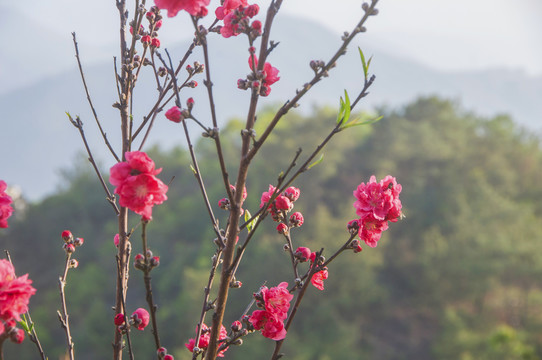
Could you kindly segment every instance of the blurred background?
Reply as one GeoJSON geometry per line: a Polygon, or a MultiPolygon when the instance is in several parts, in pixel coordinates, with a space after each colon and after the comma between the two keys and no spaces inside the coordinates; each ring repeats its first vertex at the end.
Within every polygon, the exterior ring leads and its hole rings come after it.
{"type": "MultiPolygon", "coordinates": [[[[347,239],[346,222],[354,217],[352,190],[362,181],[392,173],[403,186],[402,198],[406,219],[391,226],[376,249],[365,248],[361,254],[346,253],[331,265],[325,291],[311,291],[283,349],[289,358],[302,360],[347,358],[378,359],[542,359],[542,258],[539,245],[542,238],[542,156],[540,141],[542,126],[542,4],[538,1],[380,1],[378,15],[367,22],[367,32],[359,36],[338,65],[286,119],[264,149],[249,178],[247,209],[256,212],[261,194],[286,166],[300,145],[306,157],[334,125],[339,98],[347,90],[352,97],[362,88],[363,76],[357,46],[373,58],[370,71],[377,76],[373,87],[356,111],[385,117],[378,123],[339,134],[325,152],[324,161],[296,184],[303,192],[295,207],[305,215],[305,225],[293,234],[295,243],[330,253],[347,239]]],[[[109,358],[112,327],[115,217],[89,165],[77,130],[68,122],[65,112],[81,116],[90,143],[105,175],[114,162],[103,145],[88,106],[75,61],[71,32],[76,32],[89,89],[108,138],[119,148],[113,61],[118,52],[118,15],[113,2],[80,2],[53,0],[46,2],[0,3],[0,28],[7,38],[0,52],[0,107],[2,115],[0,178],[6,181],[17,204],[9,229],[0,232],[2,247],[10,250],[18,273],[29,273],[39,291],[31,300],[32,314],[50,360],[62,357],[64,339],[54,310],[59,307],[56,284],[63,262],[60,234],[66,227],[87,240],[76,253],[81,266],[71,273],[67,289],[78,359],[109,358]]],[[[190,358],[183,345],[192,335],[213,248],[213,236],[191,172],[181,128],[159,116],[146,146],[167,179],[175,176],[166,203],[155,210],[155,220],[150,226],[152,249],[163,261],[154,274],[163,342],[179,359],[190,358]]],[[[344,31],[351,31],[361,14],[360,2],[349,0],[333,2],[298,0],[284,3],[271,36],[280,43],[267,60],[280,70],[281,80],[273,85],[271,95],[262,101],[256,131],[262,129],[277,108],[311,77],[310,60],[331,58],[344,31]]],[[[236,80],[247,75],[248,46],[244,37],[221,39],[210,36],[211,67],[219,117],[231,173],[235,173],[239,136],[249,99],[247,93],[237,89],[236,80]]],[[[272,286],[290,277],[289,258],[281,252],[283,242],[270,222],[247,254],[238,276],[244,286],[232,294],[230,321],[236,320],[264,279],[272,286]]],[[[159,38],[178,62],[191,39],[192,29],[187,15],[164,19],[159,38]]],[[[196,144],[212,202],[224,197],[211,143],[204,139],[196,144]]],[[[267,359],[273,343],[253,334],[242,347],[229,349],[227,359],[267,359]]],[[[141,121],[156,97],[152,73],[143,71],[136,94],[135,121],[141,121]]],[[[206,123],[209,115],[202,85],[183,94],[196,98],[195,115],[206,123]]],[[[129,295],[134,301],[129,307],[144,306],[141,276],[133,269],[129,295]]],[[[32,342],[6,346],[6,351],[25,359],[37,358],[32,342]]],[[[153,356],[150,332],[133,334],[144,358],[153,356]]],[[[201,50],[195,50],[191,61],[202,61],[201,50]]],[[[194,139],[201,131],[191,128],[194,139]]]]}

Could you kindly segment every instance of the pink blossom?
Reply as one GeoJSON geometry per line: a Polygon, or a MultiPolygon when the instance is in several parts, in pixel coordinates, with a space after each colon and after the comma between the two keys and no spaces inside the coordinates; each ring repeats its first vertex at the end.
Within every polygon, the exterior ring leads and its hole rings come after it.
{"type": "Polygon", "coordinates": [[[0,259],[0,319],[6,321],[13,319],[17,321],[21,321],[20,315],[28,311],[28,304],[30,297],[37,291],[30,285],[33,282],[28,278],[28,274],[18,277],[16,277],[13,265],[8,261],[4,259],[0,259]]]}
{"type": "Polygon", "coordinates": [[[298,247],[295,252],[294,254],[295,258],[299,260],[299,262],[305,262],[309,260],[311,254],[311,250],[309,248],[305,247],[298,247]]]}
{"type": "Polygon", "coordinates": [[[295,227],[299,227],[303,225],[304,221],[304,219],[303,215],[299,212],[294,212],[290,217],[289,221],[291,225],[295,227]]]}
{"type": "MultiPolygon", "coordinates": [[[[275,191],[275,187],[273,185],[269,185],[269,190],[266,192],[262,193],[260,207],[261,209],[267,203],[268,203],[272,196],[275,191]]],[[[271,207],[271,204],[269,204],[268,209],[271,207]]]]}
{"type": "Polygon", "coordinates": [[[154,176],[162,171],[159,169],[155,170],[155,164],[144,152],[134,151],[125,153],[126,161],[118,163],[110,168],[110,183],[116,186],[115,193],[119,195],[119,204],[130,209],[143,217],[143,219],[148,220],[152,218],[152,206],[163,203],[167,198],[166,194],[168,186],[154,176]]]}
{"type": "Polygon", "coordinates": [[[275,206],[277,210],[284,210],[286,211],[290,210],[293,205],[290,200],[290,199],[285,196],[281,195],[279,195],[275,200],[275,206]]]}
{"type": "Polygon", "coordinates": [[[142,308],[138,308],[132,313],[131,317],[130,317],[133,323],[133,326],[137,328],[138,330],[142,330],[148,325],[150,318],[149,314],[146,310],[142,308]]]}
{"type": "Polygon", "coordinates": [[[8,226],[7,219],[11,216],[13,212],[13,208],[11,207],[12,199],[5,191],[7,189],[7,185],[5,181],[0,180],[0,228],[7,228],[8,226]]]}
{"type": "Polygon", "coordinates": [[[367,215],[372,215],[375,219],[384,220],[396,219],[400,216],[401,210],[401,203],[399,199],[399,194],[401,191],[401,185],[396,182],[395,178],[388,176],[383,179],[380,183],[377,183],[374,174],[367,184],[361,183],[353,193],[357,200],[354,204],[357,214],[362,218],[367,215]]]}
{"type": "Polygon", "coordinates": [[[247,0],[225,0],[222,6],[218,7],[215,12],[217,19],[222,20],[223,20],[225,16],[234,10],[240,7],[245,7],[248,5],[247,0]]]}
{"type": "MultiPolygon", "coordinates": [[[[202,324],[202,329],[200,338],[197,345],[201,349],[205,349],[208,347],[210,339],[210,334],[211,328],[209,328],[204,324],[202,324]]],[[[187,342],[189,343],[185,343],[186,348],[192,353],[195,346],[196,346],[194,337],[187,342]]],[[[227,331],[222,324],[219,335],[219,340],[224,340],[227,336],[227,331]]],[[[224,353],[229,348],[224,348],[226,349],[220,351],[217,355],[219,357],[224,357],[224,353]]]]}
{"type": "Polygon", "coordinates": [[[362,226],[360,227],[358,235],[368,246],[372,247],[376,247],[377,243],[381,236],[382,232],[388,229],[387,221],[375,219],[372,215],[369,215],[364,218],[360,219],[362,226]]]}
{"type": "Polygon", "coordinates": [[[115,234],[114,239],[114,244],[117,248],[119,246],[120,240],[119,234],[117,234],[119,233],[115,234]]]}
{"type": "Polygon", "coordinates": [[[328,271],[326,270],[321,270],[313,275],[311,279],[311,283],[318,289],[320,290],[324,290],[324,280],[328,278],[328,271]]]}
{"type": "Polygon", "coordinates": [[[256,330],[261,330],[263,336],[271,339],[277,341],[281,340],[285,338],[287,333],[284,327],[283,319],[278,319],[274,314],[267,311],[261,310],[257,310],[252,313],[249,320],[256,330]]]}
{"type": "Polygon", "coordinates": [[[176,123],[180,123],[184,118],[183,118],[181,109],[179,107],[175,106],[172,106],[165,114],[166,118],[171,121],[176,123]]]}
{"type": "Polygon", "coordinates": [[[300,191],[299,189],[292,186],[291,186],[284,191],[284,195],[289,198],[292,202],[294,202],[298,199],[300,195],[300,191]]]}
{"type": "MultiPolygon", "coordinates": [[[[280,77],[278,76],[279,70],[271,65],[270,63],[266,62],[263,69],[264,73],[264,76],[262,84],[262,92],[259,94],[263,96],[268,96],[271,91],[270,85],[271,85],[280,80],[280,77]]],[[[249,58],[249,63],[250,69],[254,71],[252,64],[252,54],[249,58]]],[[[257,68],[258,66],[258,60],[256,56],[254,56],[254,63],[257,68]]]]}
{"type": "Polygon", "coordinates": [[[165,355],[163,359],[166,360],[174,360],[174,357],[172,355],[168,354],[166,355],[165,355]]]}
{"type": "Polygon", "coordinates": [[[176,16],[179,11],[183,10],[187,11],[190,15],[197,16],[204,16],[207,14],[207,10],[205,6],[209,5],[210,0],[155,0],[155,4],[161,9],[165,9],[168,13],[168,17],[172,17],[176,16]]]}
{"type": "Polygon", "coordinates": [[[265,306],[266,311],[270,312],[270,313],[275,315],[279,319],[284,319],[287,317],[287,313],[290,306],[290,302],[294,296],[290,294],[287,288],[288,284],[285,282],[281,282],[278,286],[268,289],[264,285],[260,292],[263,298],[265,306]]]}

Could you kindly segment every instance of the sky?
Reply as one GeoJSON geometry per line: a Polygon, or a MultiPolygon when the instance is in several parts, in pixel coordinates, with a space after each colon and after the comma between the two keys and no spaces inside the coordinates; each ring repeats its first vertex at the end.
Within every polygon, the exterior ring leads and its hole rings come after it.
{"type": "MultiPolygon", "coordinates": [[[[542,13],[542,0],[411,0],[407,1],[391,0],[380,0],[378,4],[379,14],[366,24],[372,40],[382,50],[395,55],[414,60],[439,70],[450,71],[507,67],[522,70],[531,75],[542,76],[542,24],[539,20],[542,13]]],[[[87,61],[97,61],[111,56],[109,50],[115,45],[118,20],[114,1],[30,0],[23,2],[12,2],[0,5],[17,9],[33,21],[45,26],[55,33],[65,35],[67,50],[71,45],[69,38],[71,32],[75,30],[81,43],[93,47],[92,53],[87,57],[87,61]]],[[[338,34],[350,29],[357,21],[361,13],[360,0],[334,0],[332,7],[329,0],[285,0],[282,7],[284,13],[311,19],[324,25],[338,34]]],[[[184,34],[192,34],[187,16],[179,16],[168,21],[161,32],[162,42],[174,41],[184,34]]],[[[214,8],[218,2],[212,0],[210,8],[214,8]]],[[[264,7],[270,0],[258,2],[264,7]]]]}

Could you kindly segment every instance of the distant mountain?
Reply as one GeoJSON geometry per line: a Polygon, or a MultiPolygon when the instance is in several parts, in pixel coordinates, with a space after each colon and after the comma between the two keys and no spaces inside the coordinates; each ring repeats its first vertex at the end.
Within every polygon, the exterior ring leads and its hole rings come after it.
{"type": "MultiPolygon", "coordinates": [[[[364,103],[360,103],[360,109],[383,105],[400,106],[422,95],[436,95],[457,100],[467,109],[489,117],[498,113],[509,113],[520,124],[534,131],[541,131],[542,107],[542,77],[532,78],[521,72],[506,70],[497,70],[467,73],[443,73],[391,55],[377,50],[378,44],[370,43],[370,32],[359,37],[357,42],[332,71],[330,77],[317,84],[301,105],[299,111],[310,112],[314,106],[336,105],[345,88],[353,96],[361,88],[362,72],[357,47],[361,46],[367,56],[374,55],[370,71],[376,75],[376,81],[364,103]]],[[[2,178],[10,184],[18,184],[27,198],[35,200],[52,191],[59,182],[58,170],[69,166],[74,158],[74,153],[84,149],[77,130],[69,123],[64,112],[80,115],[85,123],[85,131],[97,156],[107,168],[112,165],[112,159],[106,152],[91,115],[77,70],[73,64],[69,70],[14,91],[0,95],[0,107],[2,114],[2,129],[0,133],[2,178]]],[[[281,80],[273,85],[271,95],[261,101],[260,105],[281,103],[295,94],[295,90],[311,79],[312,71],[308,65],[311,59],[329,59],[340,40],[335,34],[312,22],[284,16],[279,17],[271,38],[281,42],[268,59],[280,72],[281,80]]],[[[235,116],[244,117],[249,99],[248,93],[237,89],[236,82],[248,73],[248,45],[243,37],[217,41],[211,35],[211,69],[220,124],[235,116]]],[[[86,67],[83,58],[88,84],[98,113],[112,143],[118,148],[118,113],[111,106],[116,100],[112,61],[86,67]]],[[[161,116],[155,125],[149,143],[169,147],[182,141],[180,130],[161,116]]],[[[139,121],[152,104],[155,86],[149,72],[141,76],[141,84],[136,92],[135,121],[139,121]]],[[[203,86],[199,86],[183,97],[193,96],[197,100],[195,114],[203,121],[207,121],[209,114],[203,86]]],[[[14,57],[0,58],[2,68],[9,64],[11,82],[17,82],[19,72],[15,71],[14,57]]],[[[169,48],[175,61],[183,56],[186,44],[178,44],[169,48]]],[[[191,58],[203,62],[199,48],[191,58]]],[[[47,52],[36,52],[35,61],[39,65],[39,57],[47,52]]],[[[201,76],[197,81],[204,82],[201,76]]]]}

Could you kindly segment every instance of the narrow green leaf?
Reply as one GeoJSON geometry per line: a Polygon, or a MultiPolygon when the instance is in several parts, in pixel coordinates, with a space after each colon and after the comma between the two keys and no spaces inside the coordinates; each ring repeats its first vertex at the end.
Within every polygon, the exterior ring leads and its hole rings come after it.
{"type": "Polygon", "coordinates": [[[372,124],[377,122],[383,118],[383,116],[380,116],[376,118],[363,121],[362,121],[359,119],[357,119],[353,120],[341,127],[341,130],[344,129],[351,127],[357,126],[366,125],[372,124]]]}
{"type": "MultiPolygon", "coordinates": [[[[366,62],[365,57],[363,53],[363,52],[359,46],[358,48],[359,52],[362,63],[363,70],[365,79],[367,79],[368,73],[368,65],[366,62]]],[[[369,62],[370,64],[370,59],[369,62]]]]}
{"type": "MultiPolygon", "coordinates": [[[[247,224],[247,229],[249,233],[252,232],[253,229],[257,220],[258,220],[259,216],[258,216],[255,218],[247,224]]],[[[245,222],[249,220],[252,216],[250,212],[247,210],[245,210],[245,212],[244,219],[245,217],[245,222]]]]}
{"type": "Polygon", "coordinates": [[[351,107],[351,105],[349,97],[347,92],[345,88],[344,93],[345,91],[345,113],[343,123],[348,122],[350,117],[351,107]]]}
{"type": "Polygon", "coordinates": [[[190,168],[194,174],[195,176],[197,173],[197,172],[193,166],[194,165],[190,164],[190,168]]]}
{"type": "Polygon", "coordinates": [[[317,165],[323,161],[324,155],[325,154],[321,154],[318,160],[314,161],[313,163],[309,165],[307,169],[311,169],[312,167],[317,165]]]}

